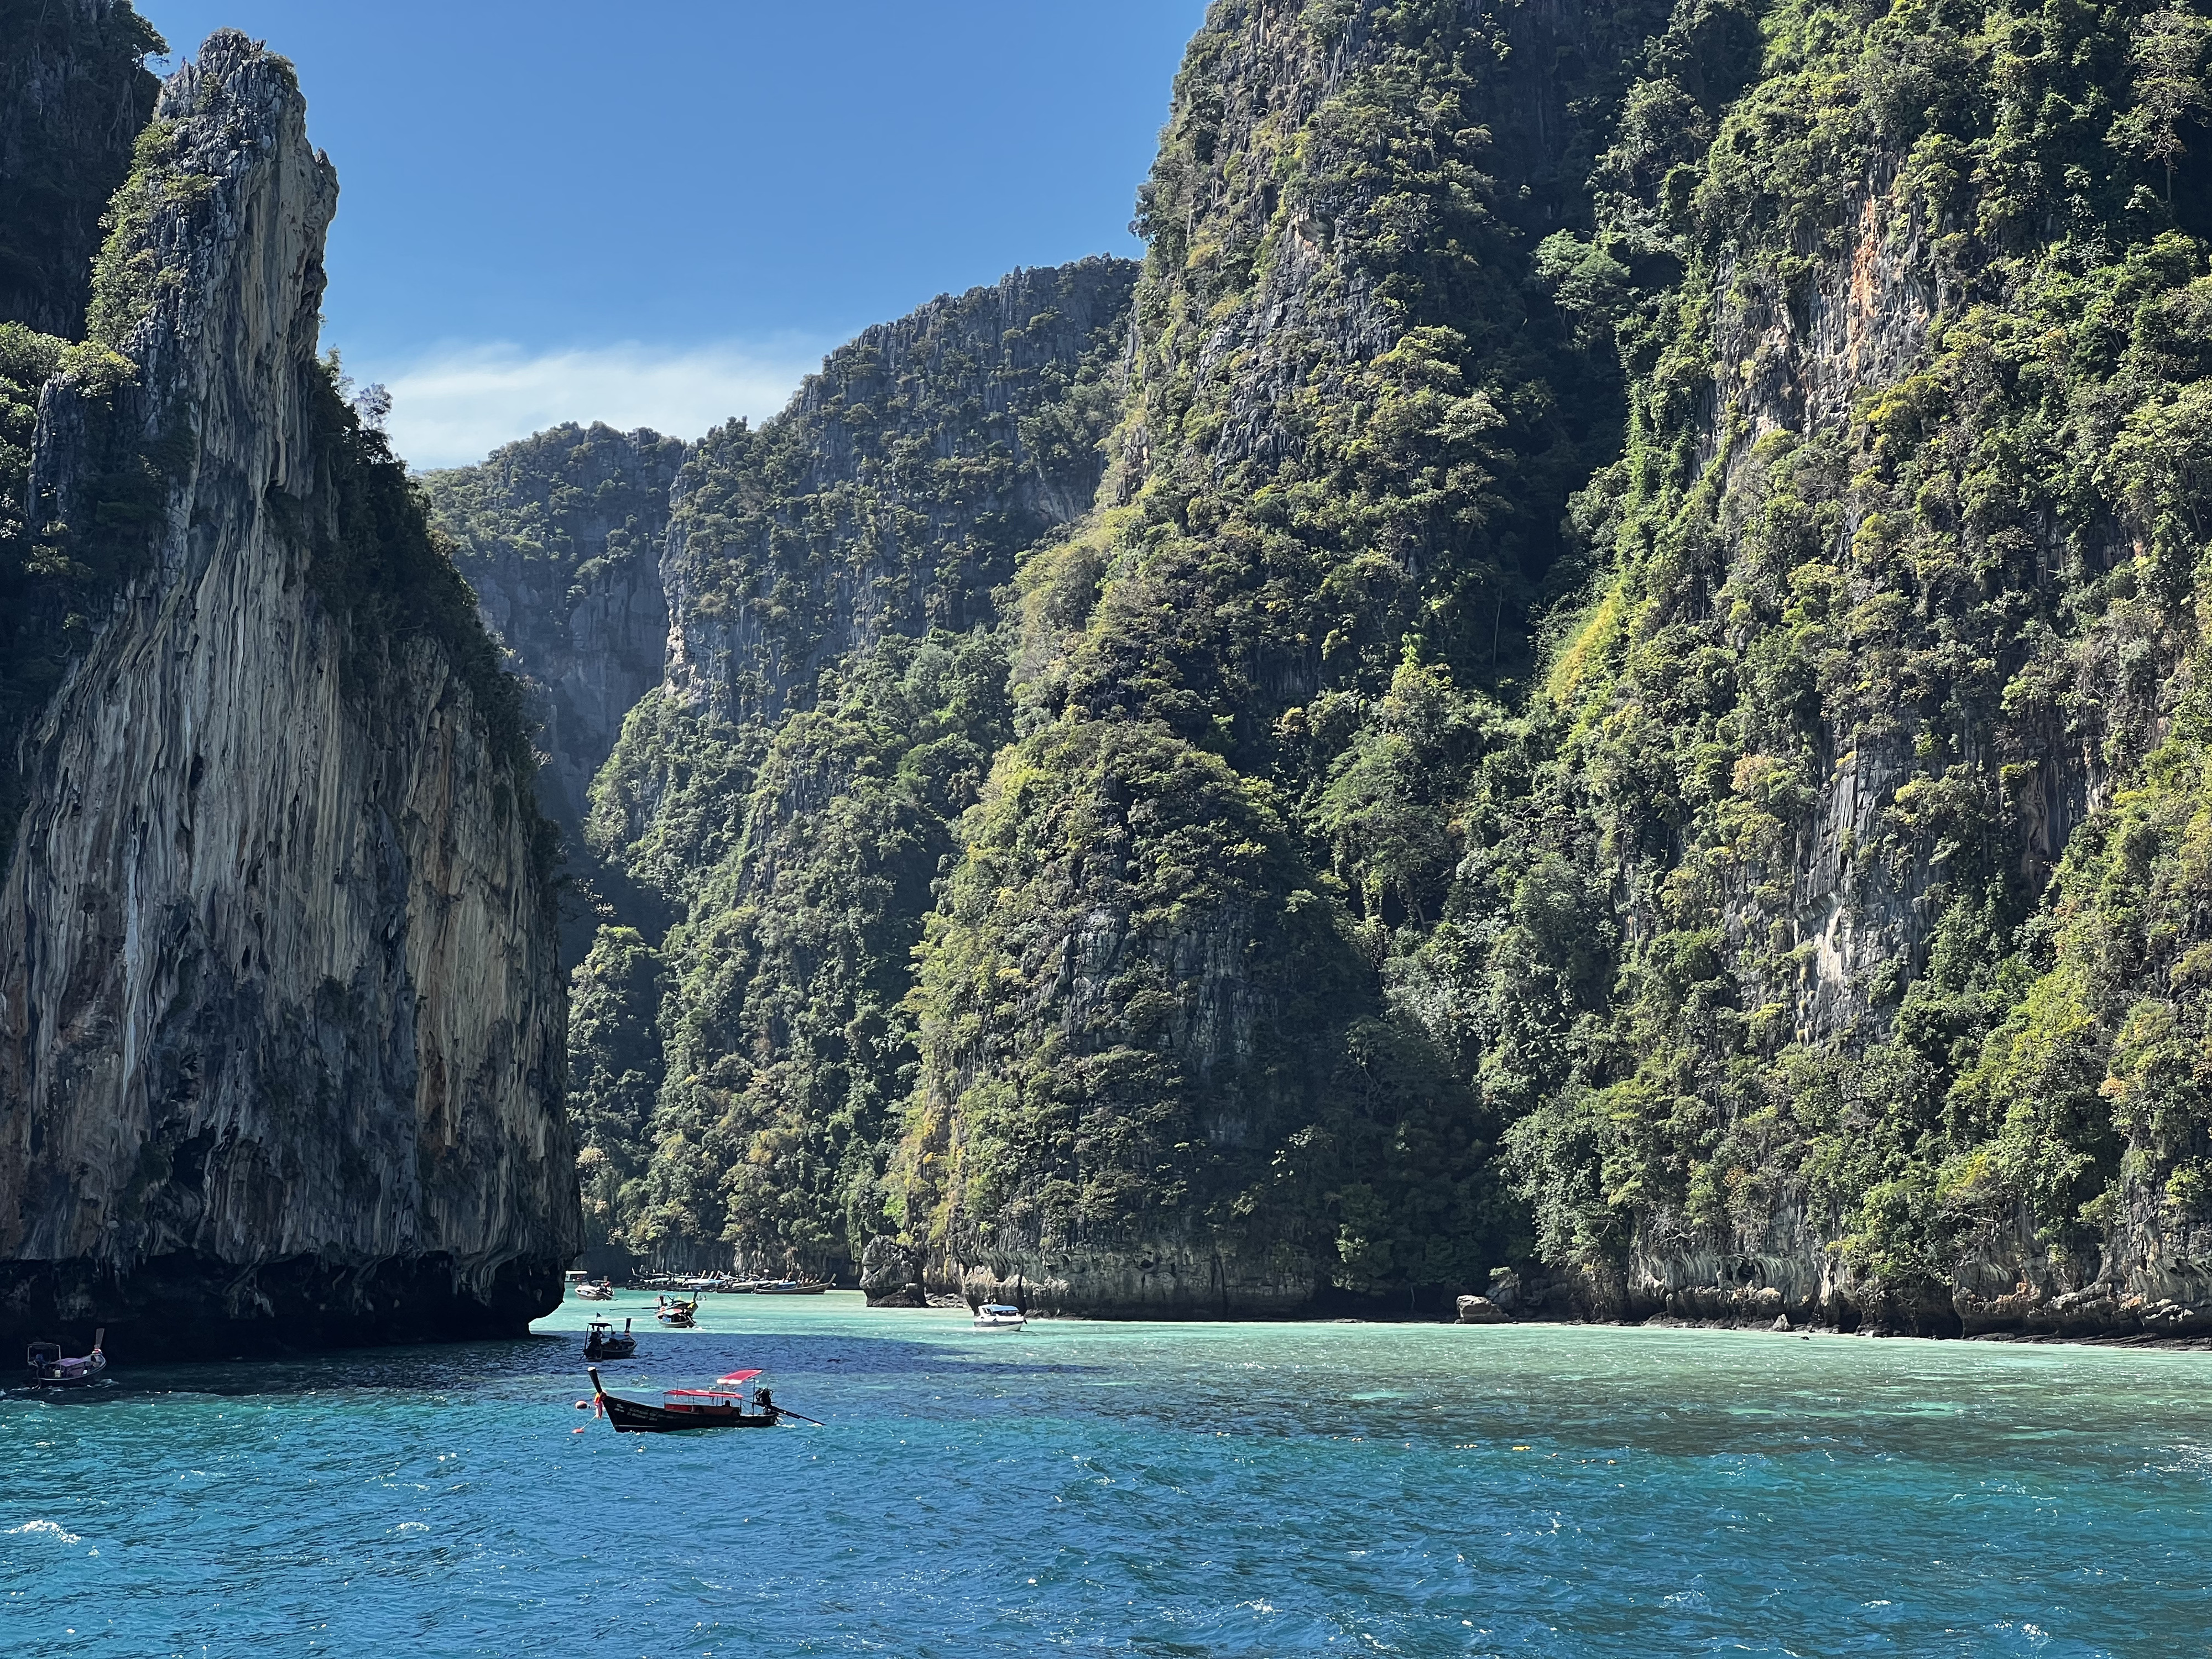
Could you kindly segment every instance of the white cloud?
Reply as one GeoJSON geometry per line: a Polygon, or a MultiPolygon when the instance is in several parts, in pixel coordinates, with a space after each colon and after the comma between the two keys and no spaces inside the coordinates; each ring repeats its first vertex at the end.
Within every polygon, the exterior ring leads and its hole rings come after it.
{"type": "Polygon", "coordinates": [[[641,425],[689,440],[738,415],[758,422],[781,409],[805,375],[819,367],[823,345],[793,337],[760,344],[726,343],[685,350],[628,343],[532,354],[506,343],[453,346],[396,365],[349,359],[346,369],[363,384],[381,380],[393,397],[386,427],[396,451],[416,469],[474,464],[495,447],[564,421],[601,421],[625,431],[641,425]]]}

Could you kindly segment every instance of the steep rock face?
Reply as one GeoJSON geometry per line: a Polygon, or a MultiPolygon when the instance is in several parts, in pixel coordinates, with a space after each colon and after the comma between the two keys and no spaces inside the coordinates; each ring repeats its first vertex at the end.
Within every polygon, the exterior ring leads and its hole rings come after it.
{"type": "Polygon", "coordinates": [[[1680,285],[1595,306],[1637,367],[1628,459],[1599,479],[1585,514],[1612,535],[1615,568],[1565,641],[1530,718],[1552,757],[1524,769],[1461,875],[1456,917],[1430,956],[1461,1005],[1493,1010],[1485,1071],[1522,1115],[1510,1140],[1559,1302],[1617,1316],[1807,1320],[1925,1332],[2172,1333],[2212,1328],[2197,960],[2203,886],[2190,847],[2203,769],[2197,575],[2207,520],[2193,431],[2205,398],[2208,196],[2203,175],[2165,172],[2177,72],[2199,85],[2212,24],[2185,8],[2117,8],[2027,27],[2003,9],[1972,7],[1833,33],[1839,10],[1796,3],[1769,15],[1765,65],[1742,95],[1700,104],[1674,65],[1638,87],[1629,106],[1687,112],[1599,234],[1663,240],[1686,267],[1680,285]],[[1531,864],[1550,857],[1560,909],[1613,919],[1601,947],[1516,913],[1531,864]],[[2093,134],[2059,108],[2106,110],[2093,134]]]}
{"type": "Polygon", "coordinates": [[[911,1024],[902,1006],[939,865],[1012,721],[997,599],[1029,550],[1087,507],[1104,464],[1099,444],[1115,411],[1133,265],[1094,258],[939,300],[834,352],[781,416],[756,432],[739,423],[708,434],[684,466],[664,565],[672,617],[667,680],[635,710],[594,793],[592,837],[605,858],[679,918],[663,943],[665,978],[608,974],[593,984],[665,987],[662,1006],[608,1012],[611,1023],[659,1018],[666,1073],[649,1135],[625,1148],[611,1097],[606,1144],[587,1153],[586,1208],[634,1247],[670,1261],[737,1261],[764,1271],[844,1272],[884,1230],[890,1115],[913,1060],[911,1024]]]}
{"type": "Polygon", "coordinates": [[[926,1057],[897,1166],[901,1213],[944,1280],[1045,1285],[1057,1306],[1097,1312],[1280,1313],[1335,1295],[1443,1307],[1495,1248],[1499,1207],[1484,1170],[1494,1133],[1433,1035],[1391,1004],[1400,933],[1433,920],[1454,853],[1449,799],[1497,707],[1474,690],[1525,671],[1528,612],[1557,579],[1567,495],[1616,441],[1618,371],[1552,304],[1540,280],[1545,235],[1590,220],[1583,176],[1657,13],[1632,7],[1234,3],[1217,4],[1188,52],[1139,219],[1151,248],[1136,299],[1131,389],[1099,512],[1084,532],[1024,571],[1020,743],[1000,757],[930,936],[918,997],[926,1057]]]}
{"type": "Polygon", "coordinates": [[[454,562],[475,590],[487,626],[504,645],[526,686],[547,761],[538,780],[545,809],[580,846],[589,785],[615,745],[624,715],[662,678],[670,625],[658,567],[668,523],[670,490],[685,454],[683,443],[643,428],[622,434],[596,422],[588,428],[563,424],[501,448],[477,466],[429,472],[421,478],[434,525],[452,539],[454,562]]]}
{"type": "Polygon", "coordinates": [[[918,638],[933,627],[959,632],[994,620],[992,591],[1012,578],[1016,554],[1089,507],[1102,464],[1084,421],[1113,402],[1109,378],[1121,347],[1133,265],[1097,258],[1066,266],[1016,271],[997,285],[937,300],[900,321],[875,326],[830,356],[778,420],[757,433],[739,422],[709,434],[684,473],[664,570],[673,618],[667,679],[670,694],[729,722],[775,716],[809,694],[821,669],[890,634],[918,638]]]}
{"type": "Polygon", "coordinates": [[[342,404],[313,353],[335,175],[305,138],[303,101],[284,61],[225,31],[168,82],[124,195],[94,314],[106,339],[44,388],[31,482],[59,552],[130,543],[102,610],[21,747],[27,793],[0,901],[0,1322],[7,1337],[103,1323],[118,1356],[511,1332],[553,1302],[578,1239],[571,1144],[562,1108],[563,1011],[550,906],[547,835],[531,803],[528,748],[514,696],[450,567],[436,556],[400,466],[342,404]],[[140,480],[143,511],[111,523],[118,477],[140,480]]]}
{"type": "Polygon", "coordinates": [[[81,333],[89,299],[92,260],[100,243],[100,218],[131,163],[132,143],[147,121],[157,86],[142,59],[163,47],[158,35],[122,0],[5,0],[0,6],[0,322],[15,321],[46,334],[73,338],[81,333]]]}

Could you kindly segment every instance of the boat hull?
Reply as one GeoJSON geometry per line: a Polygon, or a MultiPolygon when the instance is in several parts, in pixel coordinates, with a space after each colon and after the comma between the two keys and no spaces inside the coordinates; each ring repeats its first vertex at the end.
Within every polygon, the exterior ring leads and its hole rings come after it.
{"type": "Polygon", "coordinates": [[[779,1419],[776,1413],[749,1413],[737,1407],[668,1407],[605,1393],[595,1371],[590,1373],[599,1406],[617,1432],[679,1432],[715,1428],[769,1428],[776,1426],[779,1419]]]}

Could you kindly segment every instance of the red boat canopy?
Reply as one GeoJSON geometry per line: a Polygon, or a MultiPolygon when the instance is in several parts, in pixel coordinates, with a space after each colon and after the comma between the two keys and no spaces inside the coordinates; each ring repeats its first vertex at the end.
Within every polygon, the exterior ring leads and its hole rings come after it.
{"type": "Polygon", "coordinates": [[[749,1381],[763,1374],[760,1369],[733,1371],[717,1379],[718,1382],[724,1385],[738,1384],[749,1381]]]}
{"type": "Polygon", "coordinates": [[[664,1392],[667,1397],[678,1397],[742,1401],[743,1395],[732,1393],[708,1389],[668,1389],[664,1392]]]}

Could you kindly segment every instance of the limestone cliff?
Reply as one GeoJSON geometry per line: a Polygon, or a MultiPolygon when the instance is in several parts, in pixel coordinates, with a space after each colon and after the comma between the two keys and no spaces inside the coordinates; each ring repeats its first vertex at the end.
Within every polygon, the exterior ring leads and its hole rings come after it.
{"type": "Polygon", "coordinates": [[[1547,761],[1498,773],[1445,928],[1427,961],[1438,1002],[1486,1015],[1486,1084],[1520,1116],[1509,1138],[1557,1305],[1614,1316],[1820,1321],[1888,1331],[2174,1334],[2212,1329],[2198,864],[2205,477],[2195,470],[2208,357],[2205,173],[2169,164],[2202,90],[2210,22],[2185,6],[2081,13],[2029,37],[1997,6],[1825,33],[1840,12],[1800,3],[1776,9],[1751,86],[1699,90],[1698,6],[1684,5],[1628,104],[1621,143],[1598,171],[1620,185],[1596,236],[1559,260],[1594,277],[1568,300],[1613,332],[1635,373],[1626,458],[1599,477],[1582,507],[1611,560],[1530,709],[1547,761]],[[1641,246],[1680,261],[1680,280],[1638,289],[1618,258],[1641,246]],[[2094,133],[2068,126],[2059,108],[2102,110],[2094,133]]]}
{"type": "Polygon", "coordinates": [[[429,472],[421,478],[434,526],[451,538],[454,562],[474,590],[486,623],[525,681],[546,762],[538,778],[544,806],[580,849],[590,782],[613,749],[624,715],[662,678],[670,624],[658,566],[668,524],[670,491],[685,453],[683,443],[643,428],[624,434],[595,422],[588,429],[564,424],[502,447],[477,466],[429,472]]]}
{"type": "Polygon", "coordinates": [[[1453,858],[1452,796],[1491,706],[1479,690],[1526,671],[1529,613],[1555,578],[1568,494],[1615,441],[1618,370],[1565,325],[1535,280],[1540,238],[1590,213],[1582,178],[1653,17],[1635,6],[1416,7],[1226,0],[1191,44],[1138,220],[1151,245],[1136,301],[1129,394],[1097,514],[1023,575],[1020,742],[1000,757],[927,940],[918,996],[926,1061],[904,1117],[898,1203],[935,1276],[1078,1312],[1281,1315],[1324,1305],[1438,1306],[1498,1248],[1486,1119],[1440,1044],[1387,997],[1397,934],[1434,921],[1453,858]]]}
{"type": "Polygon", "coordinates": [[[0,1335],[105,1324],[116,1356],[514,1332],[551,1303],[579,1240],[570,1139],[562,1107],[563,1004],[550,903],[549,836],[532,803],[530,751],[514,693],[381,436],[362,428],[315,356],[324,234],[337,204],[335,173],[306,139],[304,105],[289,64],[236,33],[221,32],[164,86],[100,264],[89,341],[42,390],[31,476],[45,568],[82,568],[61,679],[20,740],[25,797],[0,907],[0,1335]]]}

